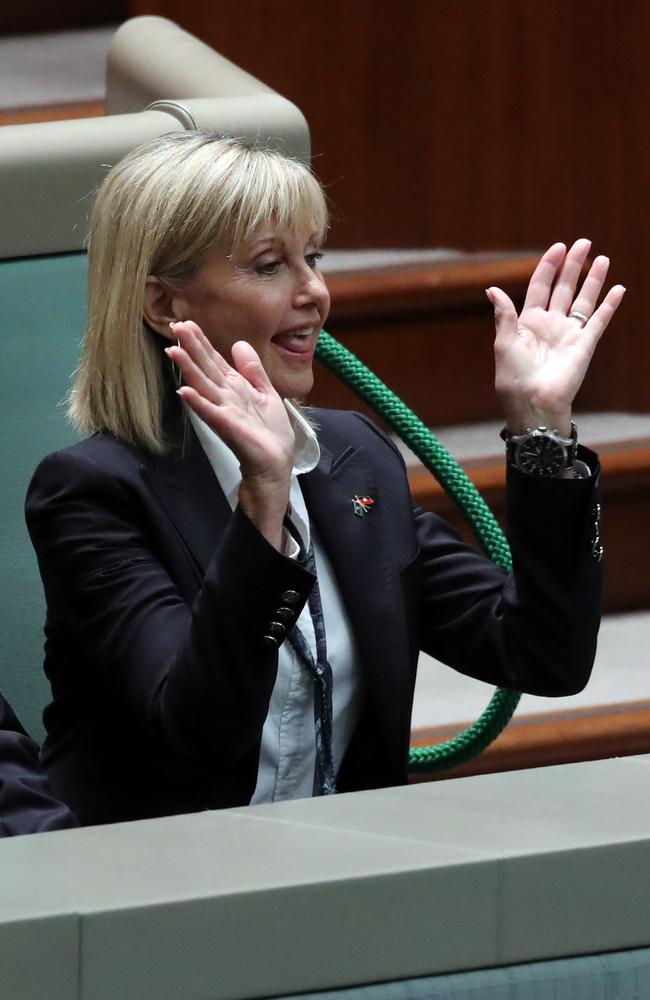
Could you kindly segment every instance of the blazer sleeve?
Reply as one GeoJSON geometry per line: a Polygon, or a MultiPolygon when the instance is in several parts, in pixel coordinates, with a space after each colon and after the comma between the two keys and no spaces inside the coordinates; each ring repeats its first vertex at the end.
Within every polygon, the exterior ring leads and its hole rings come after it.
{"type": "Polygon", "coordinates": [[[225,764],[246,755],[259,741],[277,671],[277,648],[263,639],[288,591],[294,593],[293,614],[297,617],[311,589],[314,578],[299,565],[274,550],[239,509],[230,518],[191,601],[180,593],[175,573],[182,549],[172,523],[162,516],[152,495],[144,496],[142,477],[110,469],[73,449],[51,455],[39,466],[28,492],[26,512],[29,530],[38,558],[48,606],[49,670],[55,694],[77,683],[81,699],[109,697],[126,721],[161,754],[183,759],[207,754],[225,764]]]}
{"type": "Polygon", "coordinates": [[[578,481],[535,478],[508,467],[506,523],[513,564],[511,574],[500,569],[472,547],[464,545],[452,530],[428,511],[416,510],[415,515],[422,570],[422,648],[461,672],[487,682],[534,694],[553,696],[572,695],[587,685],[595,654],[600,615],[602,580],[599,539],[599,468],[596,454],[581,448],[581,456],[593,471],[592,477],[578,481]]]}
{"type": "Polygon", "coordinates": [[[55,798],[51,791],[47,777],[40,768],[38,747],[25,732],[6,700],[0,694],[0,837],[62,829],[77,826],[76,820],[66,806],[55,798]]]}

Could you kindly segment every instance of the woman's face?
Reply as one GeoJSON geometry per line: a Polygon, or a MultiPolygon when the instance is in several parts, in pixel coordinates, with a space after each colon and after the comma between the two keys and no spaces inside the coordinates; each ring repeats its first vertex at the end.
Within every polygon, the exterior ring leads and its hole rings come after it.
{"type": "Polygon", "coordinates": [[[281,396],[302,398],[308,394],[313,384],[312,364],[318,336],[328,314],[330,299],[325,282],[319,270],[320,246],[314,235],[305,229],[292,234],[279,233],[270,226],[262,229],[236,258],[224,247],[213,252],[190,283],[172,294],[175,319],[192,320],[198,324],[215,348],[230,362],[232,344],[239,340],[246,340],[255,348],[273,385],[281,396]]]}

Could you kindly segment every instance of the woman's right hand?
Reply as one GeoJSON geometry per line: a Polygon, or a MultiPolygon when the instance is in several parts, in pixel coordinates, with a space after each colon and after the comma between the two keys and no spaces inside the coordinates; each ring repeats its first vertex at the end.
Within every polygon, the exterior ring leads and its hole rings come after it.
{"type": "Polygon", "coordinates": [[[242,474],[239,502],[243,510],[269,542],[281,551],[283,535],[283,519],[287,509],[294,452],[294,433],[283,401],[272,385],[254,348],[246,341],[237,341],[232,348],[232,364],[228,363],[212,346],[196,323],[190,321],[174,323],[173,330],[179,345],[166,348],[166,353],[182,373],[184,384],[176,391],[183,400],[231,449],[239,460],[242,474]]]}

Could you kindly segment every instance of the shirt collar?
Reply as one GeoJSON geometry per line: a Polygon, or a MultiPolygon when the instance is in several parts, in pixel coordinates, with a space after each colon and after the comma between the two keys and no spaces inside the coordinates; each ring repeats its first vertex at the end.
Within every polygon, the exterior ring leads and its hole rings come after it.
{"type": "Polygon", "coordinates": [[[304,414],[299,407],[286,398],[284,404],[289,416],[295,435],[295,445],[293,474],[298,475],[310,472],[317,466],[320,459],[320,449],[316,433],[304,414]]]}
{"type": "MultiPolygon", "coordinates": [[[[192,425],[205,454],[232,509],[237,506],[241,474],[239,462],[234,453],[212,429],[193,411],[186,407],[192,425]]],[[[284,402],[295,436],[294,460],[292,472],[292,483],[296,476],[309,472],[315,468],[320,459],[320,447],[314,430],[300,409],[286,398],[284,402]]]]}

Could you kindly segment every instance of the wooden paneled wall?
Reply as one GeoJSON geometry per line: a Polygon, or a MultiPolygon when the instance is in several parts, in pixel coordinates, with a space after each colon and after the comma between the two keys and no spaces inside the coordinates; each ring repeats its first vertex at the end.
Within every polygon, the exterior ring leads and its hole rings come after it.
{"type": "Polygon", "coordinates": [[[22,0],[15,2],[7,2],[0,5],[0,36],[15,33],[41,32],[82,28],[96,25],[115,24],[125,19],[129,13],[129,0],[61,0],[49,3],[42,0],[22,0]]]}
{"type": "Polygon", "coordinates": [[[335,246],[451,246],[469,250],[530,248],[587,235],[613,259],[612,278],[628,285],[628,298],[590,373],[581,400],[583,407],[649,408],[650,337],[647,332],[647,291],[650,257],[645,216],[650,158],[650,4],[645,0],[546,0],[542,5],[514,0],[332,0],[315,5],[294,0],[131,0],[132,14],[155,13],[170,17],[292,100],[306,113],[312,131],[315,169],[326,184],[335,209],[335,246]]]}

